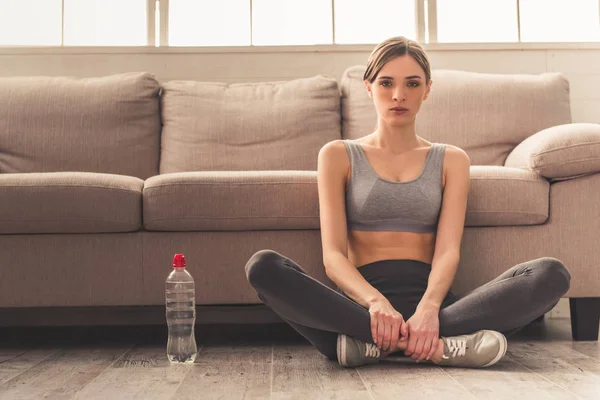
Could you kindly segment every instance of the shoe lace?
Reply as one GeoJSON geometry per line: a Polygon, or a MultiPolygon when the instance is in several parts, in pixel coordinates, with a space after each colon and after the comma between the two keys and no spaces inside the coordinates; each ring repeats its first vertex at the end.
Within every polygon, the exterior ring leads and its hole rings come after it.
{"type": "Polygon", "coordinates": [[[379,348],[375,345],[370,343],[366,343],[365,348],[365,357],[373,357],[377,358],[380,356],[380,352],[379,348]]]}
{"type": "Polygon", "coordinates": [[[456,339],[448,339],[447,342],[449,353],[448,355],[444,355],[445,359],[458,357],[459,356],[466,356],[466,340],[456,339]]]}

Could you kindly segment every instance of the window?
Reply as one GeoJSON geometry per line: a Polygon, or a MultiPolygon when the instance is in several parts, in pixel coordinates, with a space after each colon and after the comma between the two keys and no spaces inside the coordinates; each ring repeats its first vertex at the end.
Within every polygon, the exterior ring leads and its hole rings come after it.
{"type": "Polygon", "coordinates": [[[149,45],[192,46],[265,46],[348,44],[376,44],[388,38],[401,35],[425,43],[474,43],[563,42],[600,42],[600,0],[0,0],[0,46],[145,46],[149,45]]]}
{"type": "Polygon", "coordinates": [[[50,45],[57,46],[61,45],[62,39],[62,0],[0,0],[0,46],[9,45],[50,45]]]}
{"type": "Polygon", "coordinates": [[[517,0],[437,0],[437,42],[518,42],[517,0]]]}
{"type": "Polygon", "coordinates": [[[257,45],[301,45],[332,44],[333,40],[332,15],[331,0],[252,0],[252,44],[257,45]]]}
{"type": "Polygon", "coordinates": [[[178,46],[239,46],[250,45],[250,0],[169,0],[169,45],[178,46]]]}
{"type": "Polygon", "coordinates": [[[341,44],[371,44],[378,43],[388,38],[401,35],[412,39],[416,38],[415,5],[415,0],[335,0],[334,4],[335,10],[335,42],[341,44]]]}
{"type": "Polygon", "coordinates": [[[84,46],[88,45],[105,46],[141,46],[147,44],[147,0],[64,0],[64,45],[84,46]]]}
{"type": "Polygon", "coordinates": [[[595,41],[600,40],[600,13],[598,0],[581,0],[559,1],[535,0],[520,0],[521,42],[562,42],[595,41]],[[541,8],[545,11],[540,12],[541,8]]]}

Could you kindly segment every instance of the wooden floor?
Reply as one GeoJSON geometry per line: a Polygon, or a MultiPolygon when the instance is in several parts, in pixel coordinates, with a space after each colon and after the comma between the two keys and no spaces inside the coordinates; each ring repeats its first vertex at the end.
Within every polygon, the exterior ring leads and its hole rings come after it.
{"type": "Polygon", "coordinates": [[[4,331],[0,347],[0,399],[288,399],[503,399],[600,399],[600,346],[598,342],[572,342],[570,332],[569,319],[547,319],[543,322],[535,323],[509,339],[509,349],[506,357],[493,367],[485,369],[440,368],[433,365],[418,365],[396,360],[387,360],[375,365],[346,370],[334,362],[328,361],[300,338],[282,327],[284,334],[272,334],[278,326],[272,326],[252,339],[249,327],[237,327],[233,333],[199,334],[199,355],[194,365],[170,365],[165,356],[164,332],[132,331],[113,331],[110,335],[97,328],[92,331],[64,331],[53,337],[49,333],[4,331]]]}

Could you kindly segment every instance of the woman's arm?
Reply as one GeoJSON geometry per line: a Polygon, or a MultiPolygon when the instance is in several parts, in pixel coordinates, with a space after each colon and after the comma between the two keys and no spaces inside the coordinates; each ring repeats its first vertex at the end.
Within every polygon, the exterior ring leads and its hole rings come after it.
{"type": "Polygon", "coordinates": [[[442,302],[451,287],[458,266],[460,255],[460,247],[464,226],[470,177],[470,161],[467,154],[462,149],[447,146],[445,157],[445,174],[446,180],[438,226],[432,267],[426,291],[413,315],[407,322],[409,329],[409,340],[405,353],[418,362],[425,359],[429,359],[436,353],[439,342],[439,313],[442,302]]]}
{"type": "Polygon", "coordinates": [[[373,340],[381,350],[388,351],[396,348],[400,336],[406,337],[408,334],[403,317],[379,291],[366,281],[347,257],[347,226],[345,204],[345,182],[350,167],[344,144],[340,141],[333,141],[324,146],[319,153],[318,162],[318,180],[321,232],[323,251],[323,260],[328,277],[336,284],[352,299],[369,310],[371,332],[373,340]]]}
{"type": "Polygon", "coordinates": [[[385,299],[382,294],[365,280],[356,267],[349,260],[347,254],[347,226],[345,206],[345,183],[350,164],[343,141],[337,140],[327,143],[320,151],[318,157],[318,184],[320,223],[323,255],[323,261],[327,276],[351,298],[358,303],[368,308],[375,302],[385,299]]]}
{"type": "Polygon", "coordinates": [[[448,146],[445,155],[447,161],[446,178],[442,206],[439,219],[432,267],[426,291],[418,306],[421,307],[440,309],[441,305],[451,286],[457,270],[460,258],[460,249],[464,228],[470,179],[470,159],[464,151],[456,147],[448,146]]]}

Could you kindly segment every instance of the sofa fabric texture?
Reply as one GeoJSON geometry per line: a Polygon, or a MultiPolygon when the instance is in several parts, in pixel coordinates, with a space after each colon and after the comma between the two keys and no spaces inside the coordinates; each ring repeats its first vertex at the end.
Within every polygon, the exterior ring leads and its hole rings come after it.
{"type": "Polygon", "coordinates": [[[285,82],[243,83],[233,84],[181,81],[164,83],[162,99],[162,116],[163,124],[160,173],[195,171],[286,170],[316,170],[318,150],[326,143],[339,138],[340,134],[339,90],[337,82],[331,78],[318,76],[285,82]]]}
{"type": "Polygon", "coordinates": [[[533,172],[521,169],[492,166],[471,166],[471,178],[469,194],[467,204],[467,211],[465,226],[513,226],[542,224],[547,220],[549,211],[549,196],[550,186],[549,182],[533,172]]]}
{"type": "MultiPolygon", "coordinates": [[[[196,305],[260,304],[244,273],[245,262],[259,249],[272,249],[292,258],[312,276],[333,288],[324,271],[319,222],[317,164],[318,150],[328,141],[366,136],[376,127],[375,111],[362,82],[363,65],[345,71],[340,89],[335,79],[320,76],[284,82],[245,83],[233,84],[183,81],[159,82],[150,73],[135,73],[85,79],[36,77],[0,78],[0,307],[164,306],[164,281],[170,272],[173,254],[184,253],[196,284],[196,305]]],[[[561,259],[573,276],[567,297],[600,297],[600,261],[596,233],[600,231],[600,172],[597,124],[570,124],[568,82],[561,74],[523,75],[500,75],[434,70],[434,89],[419,114],[417,134],[430,141],[461,147],[471,156],[471,178],[460,264],[451,290],[462,295],[521,262],[544,256],[561,259]]]]}
{"type": "MultiPolygon", "coordinates": [[[[553,126],[571,123],[569,84],[564,75],[557,73],[544,73],[539,75],[499,74],[489,74],[460,71],[433,69],[432,74],[432,86],[430,96],[422,105],[416,121],[416,133],[432,142],[450,143],[466,151],[473,165],[503,165],[509,153],[522,141],[536,132],[553,126]]],[[[355,139],[375,131],[377,116],[362,79],[366,66],[355,66],[346,70],[341,80],[342,102],[342,136],[346,139],[355,139]]]]}
{"type": "Polygon", "coordinates": [[[83,172],[58,172],[48,173],[0,174],[0,234],[81,233],[110,233],[138,231],[142,225],[142,189],[145,182],[138,178],[128,176],[83,172]]]}
{"type": "Polygon", "coordinates": [[[569,178],[583,176],[600,170],[600,125],[588,123],[577,123],[552,127],[539,132],[527,138],[516,147],[506,160],[504,166],[529,169],[548,179],[569,178]]]}
{"type": "MultiPolygon", "coordinates": [[[[565,297],[600,297],[600,274],[597,232],[600,232],[600,172],[584,177],[556,182],[551,185],[549,217],[544,224],[524,226],[466,227],[461,246],[461,256],[459,268],[453,284],[453,290],[458,294],[465,293],[497,276],[511,267],[527,260],[547,256],[555,257],[562,261],[572,274],[571,286],[565,297]]],[[[529,304],[525,293],[522,304],[529,304]]]]}
{"type": "MultiPolygon", "coordinates": [[[[142,236],[139,231],[134,233],[44,234],[0,234],[0,254],[2,258],[2,267],[0,283],[0,307],[31,307],[106,306],[139,305],[144,304],[142,295],[144,285],[142,236]]],[[[163,281],[162,299],[164,305],[164,283],[165,275],[163,281]]],[[[163,267],[160,272],[170,273],[167,263],[167,271],[163,267]]],[[[198,292],[204,288],[197,287],[198,292]]]]}
{"type": "Polygon", "coordinates": [[[66,77],[20,77],[0,78],[0,173],[14,173],[80,171],[127,175],[145,179],[158,173],[159,151],[161,124],[159,112],[159,83],[151,73],[128,73],[104,77],[79,79],[66,77]]]}
{"type": "MultiPolygon", "coordinates": [[[[144,225],[147,230],[158,231],[213,231],[244,230],[319,229],[317,174],[313,171],[202,171],[159,175],[145,181],[143,196],[144,225]]],[[[542,224],[548,219],[549,182],[533,172],[521,169],[493,166],[472,166],[471,171],[471,185],[465,226],[501,226],[542,224]]]]}
{"type": "Polygon", "coordinates": [[[144,189],[144,225],[146,229],[157,231],[209,231],[248,230],[319,229],[317,174],[313,171],[204,171],[177,173],[160,175],[147,180],[144,189]]]}

